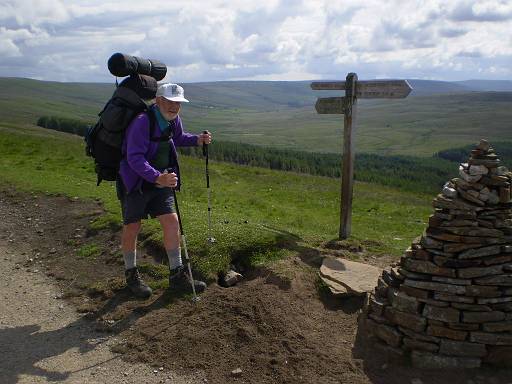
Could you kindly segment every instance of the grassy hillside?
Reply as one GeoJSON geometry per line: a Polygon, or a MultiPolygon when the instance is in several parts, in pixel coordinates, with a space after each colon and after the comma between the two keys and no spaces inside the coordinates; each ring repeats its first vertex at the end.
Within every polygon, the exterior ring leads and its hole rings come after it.
{"type": "MultiPolygon", "coordinates": [[[[512,140],[512,130],[510,130],[512,92],[478,92],[460,93],[470,88],[456,84],[414,80],[412,84],[418,96],[412,96],[403,100],[363,100],[359,102],[356,136],[356,151],[386,155],[412,155],[429,156],[441,150],[477,142],[482,137],[495,141],[512,140]]],[[[317,115],[313,107],[317,96],[328,93],[310,91],[308,82],[220,82],[216,83],[197,83],[185,85],[187,97],[193,102],[183,106],[183,115],[187,129],[194,131],[208,129],[214,132],[216,139],[306,151],[339,153],[342,147],[342,115],[317,115]]],[[[0,83],[0,121],[7,123],[35,123],[40,116],[49,114],[92,122],[114,89],[114,84],[95,84],[43,82],[25,79],[1,78],[0,83]]]]}
{"type": "MultiPolygon", "coordinates": [[[[179,196],[184,223],[195,263],[209,274],[226,265],[232,257],[279,257],[292,251],[297,252],[302,245],[313,246],[337,237],[339,218],[339,180],[330,178],[310,176],[213,162],[211,168],[213,236],[219,241],[209,249],[205,248],[207,203],[204,176],[204,163],[199,159],[183,157],[182,162],[184,187],[179,196]]],[[[0,125],[0,185],[13,185],[20,189],[99,199],[104,202],[109,214],[92,224],[96,229],[120,223],[120,213],[113,186],[107,182],[96,188],[91,161],[83,155],[83,145],[80,137],[26,125],[16,127],[0,125]]],[[[421,234],[430,211],[430,201],[433,196],[401,192],[395,189],[357,182],[354,195],[353,228],[354,239],[361,242],[372,252],[400,255],[414,237],[421,234]]],[[[147,241],[161,241],[156,222],[145,225],[147,241]]]]}

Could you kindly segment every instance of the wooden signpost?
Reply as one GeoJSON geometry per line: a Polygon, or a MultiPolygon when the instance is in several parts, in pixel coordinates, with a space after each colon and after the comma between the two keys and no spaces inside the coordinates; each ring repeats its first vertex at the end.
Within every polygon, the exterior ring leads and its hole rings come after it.
{"type": "Polygon", "coordinates": [[[349,73],[344,81],[320,82],[312,82],[310,87],[314,90],[345,90],[345,97],[337,97],[319,98],[316,103],[315,108],[319,114],[344,114],[344,139],[342,177],[340,217],[339,240],[349,238],[351,231],[351,218],[353,187],[354,163],[354,147],[353,132],[355,131],[356,123],[357,99],[362,98],[406,98],[412,89],[406,80],[379,80],[359,81],[356,73],[349,73]]]}

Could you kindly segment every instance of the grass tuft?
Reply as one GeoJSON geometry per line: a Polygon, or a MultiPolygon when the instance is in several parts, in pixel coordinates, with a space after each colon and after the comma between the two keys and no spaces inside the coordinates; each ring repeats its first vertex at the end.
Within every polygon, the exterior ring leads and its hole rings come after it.
{"type": "Polygon", "coordinates": [[[102,247],[99,245],[94,243],[90,243],[82,246],[78,249],[77,254],[79,257],[84,258],[93,259],[101,255],[102,251],[102,247]]]}

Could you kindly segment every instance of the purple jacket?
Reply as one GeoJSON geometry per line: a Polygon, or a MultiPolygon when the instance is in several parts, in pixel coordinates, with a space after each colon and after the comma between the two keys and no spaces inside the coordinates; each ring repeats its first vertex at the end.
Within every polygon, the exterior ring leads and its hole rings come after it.
{"type": "MultiPolygon", "coordinates": [[[[159,141],[150,141],[149,118],[146,113],[140,113],[130,124],[127,128],[122,148],[123,158],[120,164],[119,174],[128,193],[141,188],[142,184],[144,180],[150,183],[155,183],[156,179],[161,173],[150,165],[150,161],[154,158],[157,152],[159,141]]],[[[179,115],[174,121],[171,137],[169,141],[171,159],[176,159],[177,165],[177,155],[176,146],[197,146],[198,135],[191,134],[183,131],[183,127],[179,115]]],[[[153,130],[153,136],[155,139],[161,137],[162,133],[158,125],[157,119],[155,119],[155,126],[153,130]]],[[[176,171],[178,178],[178,190],[180,183],[179,168],[176,166],[176,171]]]]}

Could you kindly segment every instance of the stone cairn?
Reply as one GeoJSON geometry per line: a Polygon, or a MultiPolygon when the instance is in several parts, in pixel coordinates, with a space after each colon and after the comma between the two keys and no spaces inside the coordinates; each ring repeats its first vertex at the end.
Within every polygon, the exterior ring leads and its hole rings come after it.
{"type": "Polygon", "coordinates": [[[459,168],[459,177],[451,180],[444,185],[442,192],[433,201],[434,213],[430,216],[428,228],[405,252],[399,263],[383,271],[374,292],[370,294],[368,304],[361,317],[365,327],[373,337],[384,343],[386,350],[410,358],[414,366],[422,368],[478,368],[481,364],[512,366],[512,213],[511,194],[512,172],[500,164],[499,159],[487,141],[481,140],[479,144],[471,153],[468,163],[462,163],[459,168]]]}

